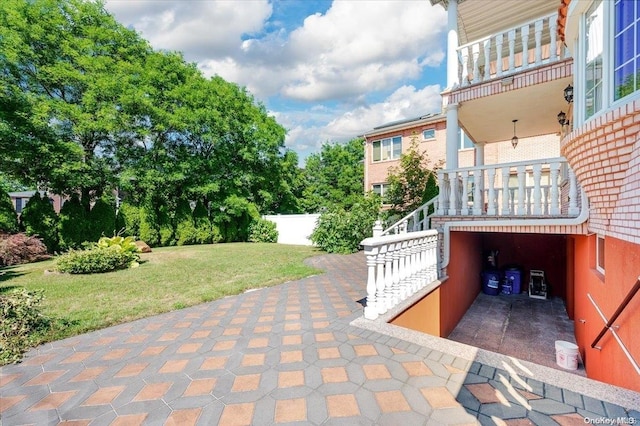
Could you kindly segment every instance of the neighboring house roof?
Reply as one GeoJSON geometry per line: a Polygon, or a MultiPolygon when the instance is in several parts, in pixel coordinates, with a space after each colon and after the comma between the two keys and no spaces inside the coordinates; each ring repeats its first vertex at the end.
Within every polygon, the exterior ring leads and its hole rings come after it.
{"type": "MultiPolygon", "coordinates": [[[[9,192],[9,196],[13,198],[28,198],[32,197],[35,193],[37,191],[33,190],[31,191],[25,191],[9,192]]],[[[44,195],[44,191],[40,191],[40,195],[44,195]]]]}
{"type": "Polygon", "coordinates": [[[365,138],[389,132],[395,130],[400,130],[415,127],[421,125],[438,122],[446,120],[446,115],[439,113],[432,113],[413,118],[400,120],[384,124],[373,128],[373,130],[363,135],[365,138]]]}

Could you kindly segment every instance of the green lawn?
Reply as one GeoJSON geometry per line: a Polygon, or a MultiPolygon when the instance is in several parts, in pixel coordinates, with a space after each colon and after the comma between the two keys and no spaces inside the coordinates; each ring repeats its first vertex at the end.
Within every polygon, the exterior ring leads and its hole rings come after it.
{"type": "Polygon", "coordinates": [[[159,248],[148,254],[141,254],[141,267],[108,273],[88,275],[45,274],[45,270],[55,268],[54,260],[0,269],[0,292],[13,287],[24,287],[30,290],[44,289],[43,311],[45,315],[65,323],[65,327],[57,327],[53,335],[47,336],[47,340],[54,340],[113,325],[241,293],[248,289],[270,286],[321,272],[302,263],[304,259],[321,253],[317,249],[310,247],[254,243],[231,243],[224,244],[159,248]]]}

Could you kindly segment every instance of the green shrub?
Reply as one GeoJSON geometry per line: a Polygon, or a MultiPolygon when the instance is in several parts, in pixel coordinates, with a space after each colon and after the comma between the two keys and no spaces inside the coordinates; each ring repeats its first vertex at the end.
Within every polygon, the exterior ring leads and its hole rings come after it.
{"type": "Polygon", "coordinates": [[[43,197],[37,192],[30,198],[22,212],[20,218],[21,224],[27,235],[31,236],[35,235],[42,239],[49,252],[53,252],[58,250],[58,238],[57,225],[58,217],[53,208],[47,195],[43,197]]]}
{"type": "Polygon", "coordinates": [[[342,209],[337,209],[324,213],[319,217],[317,225],[310,237],[312,242],[323,250],[332,253],[352,253],[357,251],[362,240],[372,235],[372,228],[378,216],[380,205],[380,198],[374,195],[367,195],[361,199],[361,201],[353,205],[350,211],[346,211],[342,209]]]}
{"type": "Polygon", "coordinates": [[[116,234],[126,236],[140,236],[140,208],[124,201],[119,208],[116,217],[116,234]]]}
{"type": "Polygon", "coordinates": [[[190,245],[196,243],[197,239],[197,234],[192,211],[189,203],[187,199],[182,199],[177,202],[175,216],[177,245],[190,245]]]}
{"type": "Polygon", "coordinates": [[[47,248],[40,239],[34,236],[29,237],[22,233],[8,234],[0,235],[0,266],[9,266],[13,265],[33,262],[50,258],[47,252],[47,248]]]}
{"type": "Polygon", "coordinates": [[[85,250],[78,251],[72,250],[58,258],[57,263],[57,270],[61,272],[76,274],[87,274],[108,272],[137,265],[137,252],[133,253],[123,250],[118,244],[113,246],[103,247],[98,246],[85,250]]]}
{"type": "Polygon", "coordinates": [[[168,208],[164,205],[159,208],[158,214],[158,219],[160,242],[161,246],[172,246],[176,244],[175,231],[174,232],[173,220],[170,215],[168,208]]]}
{"type": "Polygon", "coordinates": [[[47,330],[52,322],[41,313],[40,308],[43,297],[43,291],[30,292],[25,289],[14,289],[0,295],[0,364],[6,364],[19,361],[23,353],[36,342],[38,334],[47,330]]]}
{"type": "Polygon", "coordinates": [[[101,198],[96,200],[88,215],[88,223],[89,231],[87,236],[89,241],[95,241],[104,236],[110,236],[114,235],[116,224],[116,218],[114,206],[105,200],[101,198]]]}
{"type": "Polygon", "coordinates": [[[96,248],[101,248],[118,247],[122,252],[126,253],[131,257],[133,262],[139,260],[139,255],[140,249],[135,243],[135,237],[131,236],[126,237],[118,236],[112,237],[102,237],[96,244],[96,248]]]}
{"type": "Polygon", "coordinates": [[[6,191],[0,190],[0,232],[13,233],[18,231],[18,223],[17,214],[14,208],[10,197],[6,191]]]}
{"type": "Polygon", "coordinates": [[[75,249],[79,248],[86,241],[90,240],[88,233],[87,211],[79,199],[78,195],[74,194],[71,198],[64,203],[61,209],[59,216],[58,235],[59,233],[59,245],[62,250],[75,249]]]}
{"type": "Polygon", "coordinates": [[[145,242],[152,247],[157,247],[160,242],[160,236],[157,224],[157,216],[153,210],[149,205],[140,206],[139,214],[140,220],[139,239],[145,242]]]}
{"type": "Polygon", "coordinates": [[[249,233],[249,227],[254,220],[261,219],[256,205],[241,197],[233,195],[226,198],[223,205],[220,209],[220,215],[218,216],[217,223],[220,226],[225,242],[248,241],[249,233]]]}
{"type": "Polygon", "coordinates": [[[202,201],[198,200],[192,214],[193,214],[194,225],[196,232],[196,242],[200,244],[220,243],[223,239],[219,227],[213,224],[210,218],[206,207],[202,201]]]}
{"type": "Polygon", "coordinates": [[[259,242],[276,243],[278,238],[278,232],[276,228],[276,223],[265,219],[259,218],[261,219],[255,220],[251,223],[249,233],[249,241],[254,242],[259,242]]]}

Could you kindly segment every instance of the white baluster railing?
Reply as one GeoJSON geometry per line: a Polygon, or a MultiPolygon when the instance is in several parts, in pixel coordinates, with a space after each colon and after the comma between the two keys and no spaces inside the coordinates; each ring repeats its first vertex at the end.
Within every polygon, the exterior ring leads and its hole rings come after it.
{"type": "Polygon", "coordinates": [[[430,229],[430,218],[439,211],[439,199],[446,196],[440,194],[427,202],[382,231],[381,235],[398,234],[426,230],[430,229]]]}
{"type": "Polygon", "coordinates": [[[367,270],[367,298],[364,316],[368,319],[375,319],[437,279],[437,230],[428,230],[395,235],[388,235],[368,238],[362,241],[366,258],[367,270]]]}
{"type": "Polygon", "coordinates": [[[463,86],[502,77],[521,70],[561,60],[567,56],[563,45],[557,42],[557,12],[550,15],[538,18],[515,28],[506,29],[481,39],[458,47],[459,73],[460,81],[463,86]],[[503,57],[507,59],[506,70],[504,66],[503,57]]]}
{"type": "Polygon", "coordinates": [[[561,216],[574,217],[579,215],[577,182],[573,171],[567,167],[566,180],[569,186],[568,197],[568,209],[563,212],[561,199],[562,193],[560,186],[565,180],[560,179],[560,170],[567,162],[562,156],[556,158],[497,164],[465,168],[444,170],[441,175],[447,178],[440,180],[440,194],[438,201],[440,207],[437,211],[439,216],[453,216],[458,215],[520,217],[531,216],[561,216]],[[513,182],[512,178],[517,178],[517,182],[513,182]],[[474,187],[468,188],[471,183],[474,187]]]}

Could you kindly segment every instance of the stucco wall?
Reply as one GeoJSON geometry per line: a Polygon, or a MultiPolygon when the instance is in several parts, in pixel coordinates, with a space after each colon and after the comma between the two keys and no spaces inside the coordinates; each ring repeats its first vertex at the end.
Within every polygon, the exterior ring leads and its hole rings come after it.
{"type": "Polygon", "coordinates": [[[263,218],[270,221],[275,222],[278,232],[278,243],[282,244],[303,245],[313,245],[308,236],[312,233],[320,214],[301,214],[299,215],[265,215],[263,218]]]}

